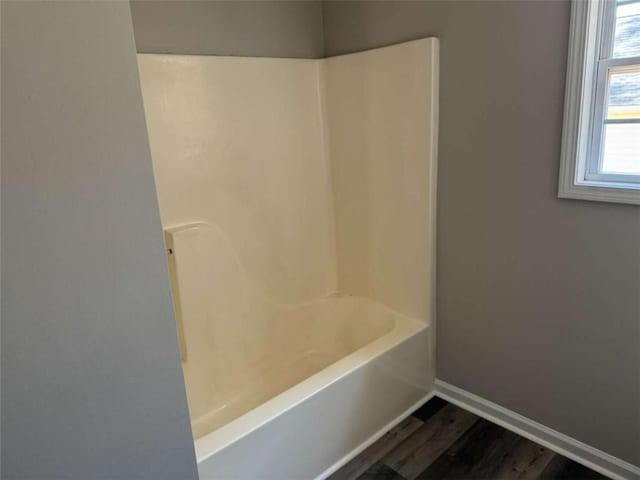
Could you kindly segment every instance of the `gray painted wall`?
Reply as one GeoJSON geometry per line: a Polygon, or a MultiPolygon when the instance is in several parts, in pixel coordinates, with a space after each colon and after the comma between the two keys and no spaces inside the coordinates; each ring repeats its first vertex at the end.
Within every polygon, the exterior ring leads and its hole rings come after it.
{"type": "Polygon", "coordinates": [[[632,206],[557,199],[557,188],[570,4],[554,1],[486,2],[329,2],[324,5],[325,46],[327,55],[351,52],[431,35],[441,37],[441,79],[438,204],[438,366],[438,377],[628,461],[640,465],[640,208],[632,206]]]}
{"type": "Polygon", "coordinates": [[[154,0],[131,0],[131,8],[138,53],[171,53],[250,56],[318,58],[323,55],[322,6],[320,1],[246,1],[188,0],[176,1],[154,0]]]}
{"type": "Polygon", "coordinates": [[[2,411],[2,479],[193,479],[197,476],[164,255],[163,242],[139,84],[129,7],[126,2],[2,2],[2,83],[1,190],[2,270],[2,411]]]}

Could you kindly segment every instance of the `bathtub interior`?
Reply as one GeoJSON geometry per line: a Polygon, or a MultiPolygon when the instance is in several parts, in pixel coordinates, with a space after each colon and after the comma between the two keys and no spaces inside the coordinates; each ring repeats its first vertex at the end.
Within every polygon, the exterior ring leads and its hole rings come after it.
{"type": "MultiPolygon", "coordinates": [[[[383,342],[374,349],[367,348],[387,337],[399,341],[433,324],[433,265],[435,194],[435,130],[432,93],[435,80],[436,40],[425,39],[366,52],[319,60],[140,54],[138,62],[161,217],[171,249],[169,260],[185,381],[194,438],[198,439],[216,431],[359,352],[383,352],[383,342]]],[[[424,370],[434,370],[432,357],[424,370]]]]}
{"type": "Polygon", "coordinates": [[[333,295],[298,304],[280,303],[265,295],[252,283],[230,241],[218,227],[203,223],[195,223],[172,229],[172,252],[176,265],[172,283],[180,288],[179,328],[184,337],[183,368],[194,437],[199,438],[245,413],[390,331],[394,328],[396,314],[382,305],[367,299],[350,296],[333,295]]]}

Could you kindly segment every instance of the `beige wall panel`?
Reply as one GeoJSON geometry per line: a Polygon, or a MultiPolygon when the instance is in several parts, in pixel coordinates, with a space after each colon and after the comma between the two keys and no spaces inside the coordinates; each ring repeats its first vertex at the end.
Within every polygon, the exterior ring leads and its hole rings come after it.
{"type": "Polygon", "coordinates": [[[139,55],[139,67],[163,225],[168,227],[196,221],[204,221],[217,226],[229,237],[250,277],[260,290],[278,302],[295,303],[325,295],[336,290],[336,266],[330,179],[324,145],[317,61],[307,60],[197,56],[139,55]]]}
{"type": "Polygon", "coordinates": [[[433,298],[435,187],[435,161],[437,93],[437,39],[430,38],[370,51],[326,59],[324,72],[335,206],[339,291],[375,299],[404,314],[426,322],[430,320],[433,298]]]}

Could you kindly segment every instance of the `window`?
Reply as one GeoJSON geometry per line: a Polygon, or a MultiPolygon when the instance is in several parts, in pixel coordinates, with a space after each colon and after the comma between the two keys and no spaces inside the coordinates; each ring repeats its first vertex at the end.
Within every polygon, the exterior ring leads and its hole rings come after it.
{"type": "Polygon", "coordinates": [[[640,0],[573,0],[565,106],[562,154],[559,189],[559,197],[640,204],[640,0]]]}

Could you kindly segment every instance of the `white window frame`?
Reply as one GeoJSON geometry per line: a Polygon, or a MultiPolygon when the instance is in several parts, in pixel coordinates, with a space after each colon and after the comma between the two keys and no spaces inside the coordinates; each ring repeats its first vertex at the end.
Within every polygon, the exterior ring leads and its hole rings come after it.
{"type": "MultiPolygon", "coordinates": [[[[640,204],[640,175],[628,175],[604,173],[600,171],[602,152],[601,143],[605,120],[607,83],[609,70],[624,71],[640,64],[640,57],[620,58],[611,58],[615,25],[615,0],[572,0],[572,7],[566,86],[559,185],[558,197],[632,204],[640,204]]],[[[616,122],[607,119],[607,124],[616,122]]]]}

